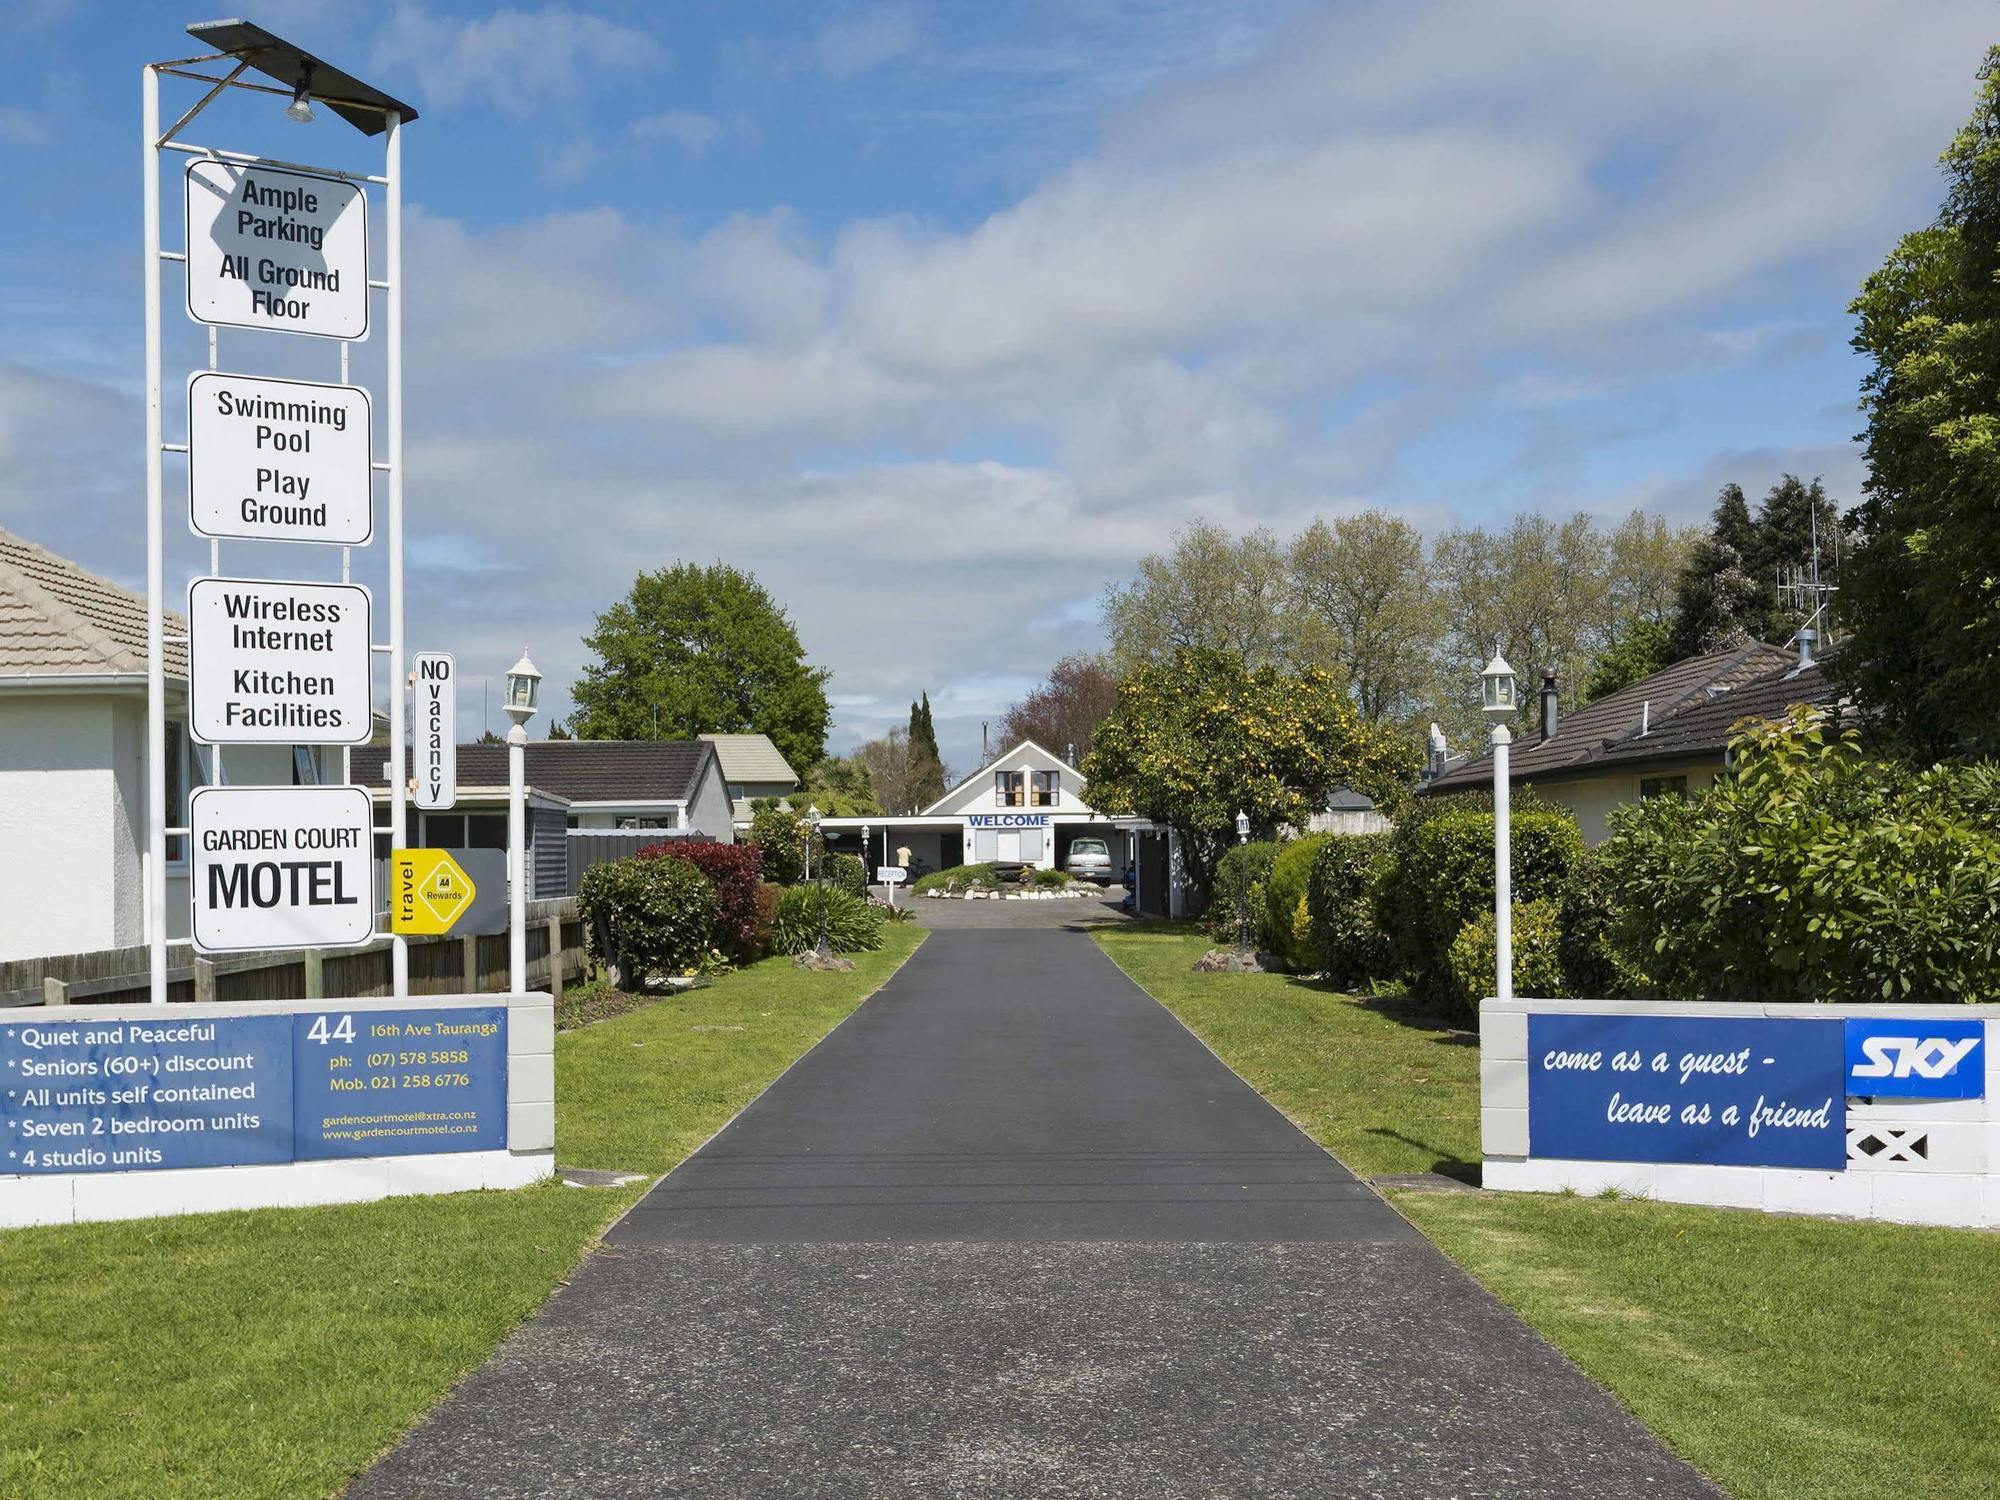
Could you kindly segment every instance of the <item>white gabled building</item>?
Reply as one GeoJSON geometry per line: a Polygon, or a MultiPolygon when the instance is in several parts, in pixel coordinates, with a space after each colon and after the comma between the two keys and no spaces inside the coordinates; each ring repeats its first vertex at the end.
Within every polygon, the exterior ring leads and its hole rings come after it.
{"type": "MultiPolygon", "coordinates": [[[[34,958],[135,945],[145,940],[142,864],[146,841],[146,612],[144,599],[11,532],[0,528],[0,960],[34,958]]],[[[215,780],[215,749],[194,745],[185,732],[186,675],[185,622],[170,612],[167,618],[168,824],[185,825],[188,789],[215,780]]],[[[221,763],[231,783],[288,785],[339,779],[338,750],[276,745],[229,747],[221,763]]],[[[169,839],[167,909],[169,938],[187,937],[189,909],[185,840],[169,839]]]]}

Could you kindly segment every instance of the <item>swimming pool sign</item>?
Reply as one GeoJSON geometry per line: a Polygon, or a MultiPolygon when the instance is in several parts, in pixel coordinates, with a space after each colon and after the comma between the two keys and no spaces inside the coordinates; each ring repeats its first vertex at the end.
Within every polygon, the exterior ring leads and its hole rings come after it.
{"type": "Polygon", "coordinates": [[[366,545],[372,537],[371,470],[371,409],[368,394],[362,387],[199,371],[188,380],[189,448],[189,519],[192,530],[205,537],[314,542],[355,546],[366,545]]]}
{"type": "Polygon", "coordinates": [[[190,162],[186,172],[185,225],[187,306],[196,322],[353,340],[365,338],[369,327],[366,204],[360,185],[337,178],[250,163],[205,159],[190,162]]]}

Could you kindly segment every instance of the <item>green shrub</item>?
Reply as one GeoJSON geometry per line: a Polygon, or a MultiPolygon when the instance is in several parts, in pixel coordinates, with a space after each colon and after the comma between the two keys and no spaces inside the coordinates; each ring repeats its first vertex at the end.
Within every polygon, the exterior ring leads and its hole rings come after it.
{"type": "MultiPolygon", "coordinates": [[[[1558,907],[1553,899],[1514,903],[1512,910],[1513,987],[1516,997],[1561,998],[1565,995],[1558,949],[1559,941],[1558,907]]],[[[1493,993],[1497,976],[1496,915],[1490,908],[1465,923],[1450,947],[1450,1002],[1465,1016],[1476,1019],[1480,1000],[1493,993]]]]}
{"type": "Polygon", "coordinates": [[[1917,768],[1864,755],[1854,730],[1832,733],[1820,713],[1801,709],[1781,723],[1752,722],[1731,740],[1731,771],[1692,800],[1654,799],[1612,814],[1613,834],[1604,849],[1616,906],[1615,938],[1665,994],[1681,999],[1982,1002],[2000,1000],[2000,832],[1994,825],[2000,769],[1988,763],[1917,768]]]}
{"type": "Polygon", "coordinates": [[[866,865],[859,856],[845,853],[828,853],[824,860],[825,867],[823,877],[830,884],[859,896],[866,896],[866,865]]]}
{"type": "Polygon", "coordinates": [[[1309,945],[1299,941],[1300,913],[1304,903],[1315,854],[1331,835],[1314,833],[1280,845],[1265,879],[1259,933],[1261,946],[1282,956],[1296,970],[1309,970],[1315,966],[1309,945]]]}
{"type": "Polygon", "coordinates": [[[1055,888],[1065,888],[1071,884],[1070,876],[1058,869],[1044,868],[1035,870],[1032,879],[1035,886],[1046,889],[1055,888]]]}
{"type": "Polygon", "coordinates": [[[748,946],[752,957],[766,956],[773,950],[774,928],[778,906],[787,888],[772,882],[764,882],[757,889],[751,935],[748,946]]]}
{"type": "Polygon", "coordinates": [[[1329,837],[1316,851],[1307,887],[1311,965],[1336,987],[1352,989],[1393,973],[1393,961],[1389,939],[1376,920],[1376,896],[1394,861],[1389,834],[1376,834],[1329,837]]]}
{"type": "Polygon", "coordinates": [[[1558,898],[1558,954],[1564,995],[1579,998],[1619,998],[1644,986],[1644,977],[1620,956],[1614,941],[1615,906],[1611,873],[1598,851],[1586,850],[1562,885],[1558,898]]]}
{"type": "Polygon", "coordinates": [[[1275,841],[1255,841],[1231,847],[1218,862],[1206,922],[1212,932],[1234,938],[1246,917],[1252,934],[1261,937],[1263,905],[1262,888],[1280,847],[1275,841]]]}
{"type": "MultiPolygon", "coordinates": [[[[1422,995],[1448,1001],[1455,992],[1450,953],[1462,927],[1494,904],[1494,818],[1489,795],[1475,794],[1438,800],[1421,799],[1406,812],[1391,835],[1394,863],[1379,892],[1377,919],[1394,946],[1397,965],[1422,995]]],[[[1514,900],[1523,903],[1556,898],[1584,848],[1572,814],[1525,795],[1515,798],[1511,815],[1511,869],[1514,900]]]]}
{"type": "Polygon", "coordinates": [[[993,888],[999,883],[989,862],[956,866],[928,873],[916,879],[908,888],[911,892],[921,894],[953,887],[961,891],[975,884],[993,888]]]}
{"type": "Polygon", "coordinates": [[[772,805],[755,807],[746,841],[760,848],[764,878],[789,886],[802,880],[808,846],[813,840],[811,827],[800,815],[773,801],[772,805]]]}
{"type": "Polygon", "coordinates": [[[685,860],[626,858],[593,866],[585,872],[579,890],[580,912],[594,957],[618,966],[624,987],[641,989],[648,978],[693,973],[709,958],[718,917],[716,891],[700,870],[685,860]]]}
{"type": "Polygon", "coordinates": [[[778,953],[797,954],[817,948],[822,922],[822,898],[828,945],[836,952],[855,952],[880,948],[882,917],[865,899],[842,887],[829,884],[822,887],[803,885],[787,888],[780,899],[774,919],[773,948],[778,953]]]}

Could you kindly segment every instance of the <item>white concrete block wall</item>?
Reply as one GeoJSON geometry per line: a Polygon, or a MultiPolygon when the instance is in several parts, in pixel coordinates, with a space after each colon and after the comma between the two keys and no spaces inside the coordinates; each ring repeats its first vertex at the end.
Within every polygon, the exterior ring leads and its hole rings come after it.
{"type": "MultiPolygon", "coordinates": [[[[46,1175],[0,1175],[0,1230],[32,1225],[140,1218],[231,1209],[307,1206],[368,1201],[392,1196],[520,1187],[554,1173],[554,1030],[552,998],[545,994],[521,994],[173,1006],[167,1014],[173,1019],[328,1011],[507,1008],[507,1150],[320,1160],[248,1166],[46,1175]]],[[[0,1016],[7,1020],[62,1021],[161,1020],[161,1009],[139,1004],[0,1016]]]]}
{"type": "Polygon", "coordinates": [[[1494,1190],[1596,1193],[1608,1189],[1667,1201],[1868,1218],[1918,1224],[2000,1228],[2000,1007],[1719,1003],[1704,1005],[1627,1001],[1487,1000],[1480,1007],[1483,1183],[1494,1190]],[[1847,1100],[1849,1154],[1845,1171],[1690,1164],[1586,1161],[1534,1156],[1528,1109],[1527,1025],[1530,1014],[1611,1014],[1730,1018],[1784,1018],[1839,1022],[1851,1017],[1984,1022],[1984,1098],[1847,1100]],[[1870,1133],[1925,1141],[1922,1156],[1896,1147],[1869,1156],[1854,1145],[1870,1133]]]}

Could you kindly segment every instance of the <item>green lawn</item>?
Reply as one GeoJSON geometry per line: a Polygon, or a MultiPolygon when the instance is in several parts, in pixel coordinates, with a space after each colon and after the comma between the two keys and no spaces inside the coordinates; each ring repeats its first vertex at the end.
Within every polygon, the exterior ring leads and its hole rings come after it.
{"type": "MultiPolygon", "coordinates": [[[[1549,1195],[1395,1192],[1394,1202],[1431,1238],[1592,1374],[1684,1456],[1743,1500],[2000,1496],[2000,1234],[1796,1218],[1666,1204],[1549,1195]]],[[[1195,975],[1190,966],[1208,944],[1185,930],[1137,926],[1097,934],[1109,954],[1244,1077],[1351,1168],[1365,1175],[1434,1169],[1456,1175],[1477,1159],[1477,1054],[1394,1006],[1343,997],[1281,975],[1195,975]]]]}
{"type": "MultiPolygon", "coordinates": [[[[366,1464],[534,1309],[641,1187],[612,1191],[546,1186],[343,1207],[262,1211],[0,1233],[0,1496],[258,1497],[328,1495],[366,1464]]],[[[853,975],[808,975],[770,959],[691,992],[557,1038],[558,1156],[564,1164],[662,1173],[678,1163],[886,979],[922,940],[919,928],[886,927],[883,951],[858,957],[853,975]]]]}

